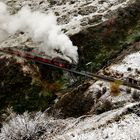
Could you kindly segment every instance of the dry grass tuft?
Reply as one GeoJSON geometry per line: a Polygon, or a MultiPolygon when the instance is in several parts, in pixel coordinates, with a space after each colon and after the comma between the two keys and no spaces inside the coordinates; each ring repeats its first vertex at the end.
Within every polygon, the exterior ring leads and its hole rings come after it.
{"type": "Polygon", "coordinates": [[[121,93],[120,92],[119,86],[121,85],[120,81],[114,81],[116,82],[111,82],[110,85],[111,93],[110,91],[111,96],[117,96],[121,93]]]}

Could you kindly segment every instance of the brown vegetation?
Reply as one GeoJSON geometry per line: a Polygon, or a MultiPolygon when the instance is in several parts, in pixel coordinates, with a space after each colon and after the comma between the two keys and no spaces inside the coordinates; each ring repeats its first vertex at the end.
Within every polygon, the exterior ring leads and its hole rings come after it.
{"type": "Polygon", "coordinates": [[[110,85],[110,89],[111,91],[110,92],[111,96],[117,96],[121,93],[120,92],[119,86],[122,84],[118,81],[114,81],[116,82],[111,82],[110,85]]]}

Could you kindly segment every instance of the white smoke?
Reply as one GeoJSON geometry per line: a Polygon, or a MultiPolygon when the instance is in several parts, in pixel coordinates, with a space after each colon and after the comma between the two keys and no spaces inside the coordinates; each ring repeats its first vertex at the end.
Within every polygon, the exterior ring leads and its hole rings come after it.
{"type": "Polygon", "coordinates": [[[0,2],[0,41],[4,40],[8,35],[10,35],[14,34],[19,31],[21,31],[29,34],[30,37],[36,42],[42,42],[40,48],[43,51],[48,55],[52,57],[56,57],[58,56],[68,60],[71,61],[70,58],[74,60],[76,63],[78,60],[78,58],[77,47],[73,45],[71,41],[62,31],[60,26],[58,24],[57,26],[57,21],[56,16],[52,13],[50,13],[47,15],[38,11],[32,12],[29,7],[23,7],[18,13],[14,15],[10,15],[8,11],[7,12],[7,7],[4,3],[0,2]],[[55,51],[55,50],[59,50],[61,53],[61,55],[55,51]]]}

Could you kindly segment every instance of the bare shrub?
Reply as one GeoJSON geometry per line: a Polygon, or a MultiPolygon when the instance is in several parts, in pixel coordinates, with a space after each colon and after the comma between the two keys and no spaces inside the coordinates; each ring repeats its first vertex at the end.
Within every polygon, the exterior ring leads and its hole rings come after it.
{"type": "Polygon", "coordinates": [[[22,115],[18,115],[15,117],[11,118],[11,119],[8,123],[4,123],[2,128],[1,131],[0,136],[0,140],[30,140],[38,140],[41,135],[43,135],[46,131],[47,130],[49,131],[51,129],[50,125],[47,120],[48,120],[45,115],[44,113],[40,112],[36,113],[35,115],[31,115],[26,112],[22,115]]]}

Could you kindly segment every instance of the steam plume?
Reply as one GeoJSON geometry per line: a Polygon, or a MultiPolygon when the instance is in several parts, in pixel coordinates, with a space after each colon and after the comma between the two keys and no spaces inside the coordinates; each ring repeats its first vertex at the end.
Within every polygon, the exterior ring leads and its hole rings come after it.
{"type": "Polygon", "coordinates": [[[69,38],[61,31],[61,27],[57,25],[57,21],[56,16],[52,13],[50,13],[47,15],[38,11],[32,12],[29,7],[23,7],[18,13],[14,15],[10,15],[8,11],[7,12],[7,7],[4,3],[0,2],[0,41],[4,40],[8,35],[10,35],[14,34],[19,31],[21,31],[29,34],[30,37],[36,42],[43,42],[40,44],[42,44],[39,48],[43,51],[48,55],[52,57],[56,57],[58,56],[68,60],[71,61],[70,58],[72,58],[76,63],[78,60],[77,46],[73,46],[73,45],[69,38]],[[61,55],[55,51],[55,50],[59,50],[61,53],[61,55]]]}

